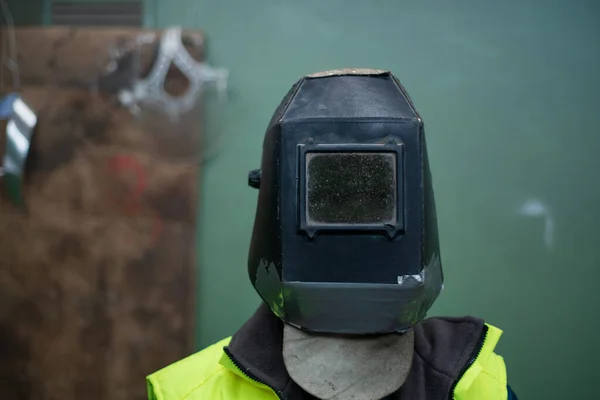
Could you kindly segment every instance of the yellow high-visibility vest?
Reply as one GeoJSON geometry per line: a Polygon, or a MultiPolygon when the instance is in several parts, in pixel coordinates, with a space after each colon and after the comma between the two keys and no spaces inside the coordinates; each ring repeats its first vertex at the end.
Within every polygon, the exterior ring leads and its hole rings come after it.
{"type": "MultiPolygon", "coordinates": [[[[231,338],[227,338],[199,352],[173,364],[147,377],[148,400],[279,400],[277,394],[269,387],[253,380],[236,367],[223,349],[229,342],[231,338]]],[[[486,323],[488,330],[487,336],[479,354],[454,387],[454,400],[506,400],[508,396],[506,367],[503,358],[495,353],[494,350],[502,334],[501,330],[486,323]]]]}

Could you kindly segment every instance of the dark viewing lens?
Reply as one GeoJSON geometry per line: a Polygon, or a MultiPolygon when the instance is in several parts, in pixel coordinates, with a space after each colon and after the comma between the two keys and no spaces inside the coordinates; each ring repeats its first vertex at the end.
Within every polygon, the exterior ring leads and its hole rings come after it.
{"type": "Polygon", "coordinates": [[[396,177],[396,153],[368,153],[307,153],[306,158],[307,169],[306,174],[307,189],[306,194],[306,212],[308,224],[374,224],[395,223],[397,214],[396,205],[397,182],[396,177]]]}

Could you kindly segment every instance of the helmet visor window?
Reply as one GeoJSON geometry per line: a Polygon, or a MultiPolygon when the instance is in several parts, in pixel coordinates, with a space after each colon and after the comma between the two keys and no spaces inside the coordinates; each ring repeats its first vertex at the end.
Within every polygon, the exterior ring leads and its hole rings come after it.
{"type": "Polygon", "coordinates": [[[395,224],[397,220],[397,168],[396,153],[388,152],[315,152],[306,154],[306,209],[307,223],[315,225],[356,224],[395,224]]]}

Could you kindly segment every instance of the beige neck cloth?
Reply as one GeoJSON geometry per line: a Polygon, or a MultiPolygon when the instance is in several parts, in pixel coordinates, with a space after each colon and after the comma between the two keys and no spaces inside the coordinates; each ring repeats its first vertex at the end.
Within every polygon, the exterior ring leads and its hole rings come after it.
{"type": "Polygon", "coordinates": [[[286,324],[284,329],[283,352],[284,362],[291,378],[305,391],[322,400],[379,400],[396,391],[404,384],[411,368],[414,349],[414,332],[410,330],[403,334],[391,334],[373,337],[347,337],[314,335],[292,327],[286,324]]]}

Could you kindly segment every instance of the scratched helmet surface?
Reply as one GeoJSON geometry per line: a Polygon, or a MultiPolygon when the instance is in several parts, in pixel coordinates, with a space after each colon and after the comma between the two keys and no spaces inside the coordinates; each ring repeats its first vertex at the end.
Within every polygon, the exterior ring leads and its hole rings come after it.
{"type": "Polygon", "coordinates": [[[353,334],[372,334],[404,331],[423,319],[441,290],[443,279],[440,257],[436,213],[423,124],[404,88],[390,72],[366,69],[346,69],[313,74],[303,78],[294,85],[275,112],[265,134],[261,169],[250,172],[249,183],[260,190],[248,263],[250,280],[261,297],[276,315],[288,324],[313,332],[353,334]]]}

